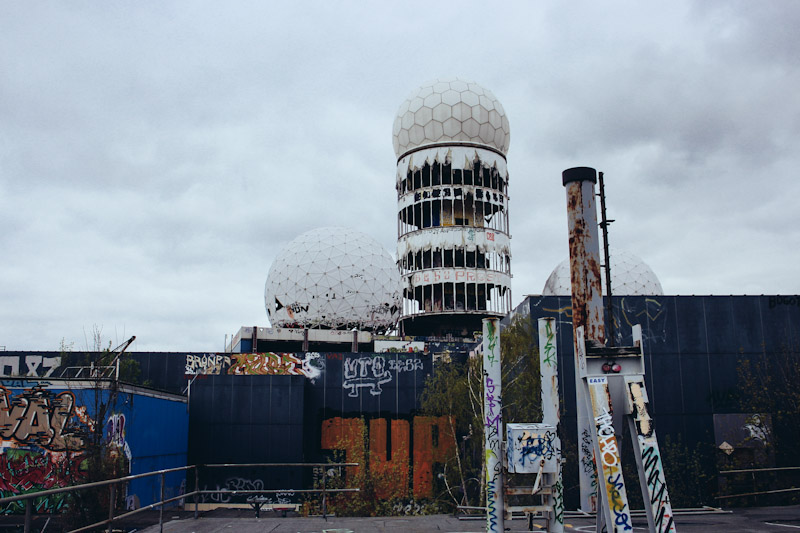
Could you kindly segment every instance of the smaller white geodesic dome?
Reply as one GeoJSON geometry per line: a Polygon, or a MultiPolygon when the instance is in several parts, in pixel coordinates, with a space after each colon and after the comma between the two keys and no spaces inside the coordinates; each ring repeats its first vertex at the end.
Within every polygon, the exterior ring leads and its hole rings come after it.
{"type": "Polygon", "coordinates": [[[301,234],[283,248],[270,267],[265,287],[265,305],[272,327],[296,327],[338,329],[354,328],[377,331],[393,328],[399,317],[400,291],[400,275],[395,262],[386,250],[375,240],[366,234],[344,227],[322,227],[301,234]]]}
{"type": "Polygon", "coordinates": [[[395,153],[398,158],[410,150],[431,144],[438,144],[452,141],[473,143],[486,145],[507,154],[510,141],[510,129],[508,119],[502,106],[492,92],[473,82],[455,78],[439,78],[425,83],[410,94],[399,108],[393,127],[393,142],[395,153]]]}
{"type": "MultiPolygon", "coordinates": [[[[627,251],[609,247],[611,270],[611,280],[612,292],[614,296],[630,296],[639,295],[652,296],[663,295],[663,289],[655,273],[642,259],[627,251]]],[[[571,294],[570,268],[569,257],[556,267],[548,278],[542,291],[542,295],[549,296],[565,296],[571,294]]],[[[602,284],[603,294],[605,294],[605,273],[603,272],[602,284]]]]}

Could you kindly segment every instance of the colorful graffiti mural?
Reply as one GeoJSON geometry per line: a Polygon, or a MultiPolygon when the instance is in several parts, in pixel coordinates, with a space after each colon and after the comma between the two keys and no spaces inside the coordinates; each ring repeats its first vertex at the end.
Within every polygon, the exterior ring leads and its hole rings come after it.
{"type": "Polygon", "coordinates": [[[268,352],[262,353],[231,354],[230,359],[231,363],[227,373],[237,375],[296,375],[303,376],[313,381],[321,376],[325,367],[325,360],[319,353],[311,352],[301,354],[268,352]]]}
{"type": "MultiPolygon", "coordinates": [[[[7,497],[50,489],[78,483],[85,478],[85,471],[80,467],[83,460],[82,453],[50,453],[37,450],[18,448],[6,448],[0,456],[0,497],[7,497]]],[[[65,507],[65,495],[55,495],[34,500],[34,511],[38,513],[58,512],[65,507]]],[[[0,507],[1,514],[15,514],[24,512],[24,504],[20,502],[12,502],[0,507]]]]}
{"type": "Polygon", "coordinates": [[[124,414],[112,414],[109,418],[106,425],[106,442],[107,446],[112,447],[117,450],[121,451],[129,462],[132,458],[132,453],[129,445],[126,439],[125,430],[126,418],[124,414]]]}
{"type": "Polygon", "coordinates": [[[598,476],[602,477],[604,501],[608,511],[605,515],[608,519],[607,525],[610,531],[632,531],[632,523],[622,471],[621,459],[614,428],[612,422],[612,410],[610,402],[607,376],[587,378],[590,399],[596,439],[596,454],[598,466],[598,476]]]}
{"type": "MultiPolygon", "coordinates": [[[[0,385],[0,493],[4,497],[49,489],[76,483],[86,476],[81,466],[87,433],[94,427],[86,415],[85,408],[76,405],[75,395],[70,391],[56,392],[40,387],[24,389],[16,393],[0,385]]],[[[35,503],[36,512],[50,512],[60,510],[64,504],[64,496],[38,499],[35,503]]],[[[23,505],[15,501],[1,509],[1,513],[14,513],[24,511],[23,505]]]]}
{"type": "MultiPolygon", "coordinates": [[[[0,496],[6,497],[82,483],[89,478],[87,455],[90,446],[99,445],[110,458],[124,456],[124,465],[130,469],[135,458],[132,452],[131,438],[133,427],[132,405],[136,404],[143,420],[149,420],[143,436],[151,435],[147,442],[138,444],[147,456],[136,473],[148,471],[149,461],[158,460],[159,443],[154,442],[153,434],[164,434],[162,442],[167,442],[174,459],[170,466],[186,465],[185,443],[188,426],[184,399],[170,395],[157,395],[151,392],[134,400],[135,395],[123,386],[114,393],[97,383],[69,382],[73,389],[64,390],[65,383],[43,381],[3,380],[0,386],[0,496]],[[101,404],[108,414],[104,420],[97,421],[95,413],[101,404]],[[158,415],[155,419],[144,414],[157,405],[158,415]],[[172,406],[165,405],[166,396],[172,406]],[[185,455],[179,456],[182,445],[185,455]],[[22,383],[35,386],[19,387],[22,383]]],[[[151,482],[136,479],[128,488],[128,500],[133,506],[147,505],[153,502],[151,482]]],[[[62,494],[34,500],[34,511],[39,512],[56,512],[64,509],[66,501],[62,494]]],[[[24,506],[17,502],[0,508],[0,513],[24,512],[24,506]]],[[[170,490],[180,485],[180,480],[169,479],[170,490]]]]}
{"type": "Polygon", "coordinates": [[[15,397],[4,387],[0,386],[0,447],[15,447],[27,445],[38,447],[48,451],[56,452],[82,450],[84,446],[84,440],[79,431],[71,430],[67,427],[71,417],[81,412],[82,408],[76,408],[74,393],[67,391],[55,394],[48,390],[41,388],[26,389],[15,397]]]}

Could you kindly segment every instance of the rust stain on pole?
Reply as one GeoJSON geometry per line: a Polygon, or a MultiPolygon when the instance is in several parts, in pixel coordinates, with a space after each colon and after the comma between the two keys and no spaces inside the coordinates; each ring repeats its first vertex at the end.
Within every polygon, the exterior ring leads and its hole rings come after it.
{"type": "Polygon", "coordinates": [[[587,167],[578,167],[565,170],[561,175],[567,194],[568,223],[569,233],[571,290],[574,328],[584,326],[586,339],[605,344],[605,334],[603,311],[599,243],[594,187],[597,179],[595,169],[587,167]]]}

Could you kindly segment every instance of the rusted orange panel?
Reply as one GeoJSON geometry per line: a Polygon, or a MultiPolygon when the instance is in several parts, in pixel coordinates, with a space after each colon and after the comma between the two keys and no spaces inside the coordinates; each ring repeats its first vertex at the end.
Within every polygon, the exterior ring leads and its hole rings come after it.
{"type": "Polygon", "coordinates": [[[370,470],[373,480],[377,497],[381,499],[404,498],[408,496],[408,483],[410,444],[410,426],[407,420],[391,420],[391,457],[388,458],[386,432],[388,423],[386,419],[372,419],[370,423],[370,470]]]}
{"type": "Polygon", "coordinates": [[[455,439],[447,416],[439,417],[414,417],[414,451],[413,486],[414,496],[418,498],[433,497],[433,471],[434,463],[441,463],[446,461],[452,454],[455,447],[455,439]],[[438,437],[434,440],[434,430],[438,437]]]}
{"type": "Polygon", "coordinates": [[[432,435],[432,429],[434,417],[415,417],[413,429],[414,435],[414,445],[413,492],[416,498],[432,497],[433,442],[432,435]]]}
{"type": "Polygon", "coordinates": [[[388,460],[387,455],[387,443],[386,436],[388,423],[386,419],[381,418],[370,420],[369,427],[370,460],[373,465],[377,462],[385,462],[388,460]]]}
{"type": "Polygon", "coordinates": [[[455,428],[455,422],[453,417],[446,416],[442,416],[437,419],[436,423],[439,429],[439,435],[438,446],[434,448],[434,462],[445,462],[452,457],[456,447],[456,441],[454,432],[455,428]]]}
{"type": "MultiPolygon", "coordinates": [[[[365,450],[363,438],[366,427],[362,418],[346,418],[337,417],[324,420],[321,427],[321,449],[345,450],[345,462],[356,462],[363,466],[365,458],[364,454],[365,450]]],[[[348,475],[357,476],[360,472],[360,467],[348,467],[348,475]]]]}
{"type": "MultiPolygon", "coordinates": [[[[369,467],[375,487],[377,497],[381,499],[403,498],[408,496],[408,479],[411,445],[411,425],[405,420],[372,419],[369,424],[369,467]],[[391,458],[387,453],[387,424],[391,424],[391,458]]],[[[414,496],[418,498],[433,498],[433,471],[435,463],[443,463],[451,457],[456,447],[456,442],[450,417],[418,417],[413,420],[413,470],[412,483],[414,496]]],[[[365,463],[363,435],[366,428],[363,420],[359,418],[336,418],[323,420],[321,431],[322,449],[344,450],[348,462],[365,463]]],[[[361,471],[355,467],[347,470],[355,476],[361,471]]]]}

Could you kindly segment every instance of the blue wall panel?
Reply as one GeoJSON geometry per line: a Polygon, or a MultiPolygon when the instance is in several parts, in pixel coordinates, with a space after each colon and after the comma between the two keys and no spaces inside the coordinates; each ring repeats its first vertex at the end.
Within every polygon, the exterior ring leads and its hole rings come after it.
{"type": "MultiPolygon", "coordinates": [[[[128,457],[131,473],[141,473],[157,469],[185,466],[187,457],[188,414],[186,401],[166,395],[154,397],[136,388],[123,388],[113,401],[108,389],[99,389],[91,382],[66,382],[59,380],[3,380],[1,393],[11,419],[2,437],[3,449],[0,473],[5,486],[10,488],[4,496],[23,492],[76,484],[82,481],[81,455],[91,440],[91,433],[103,432],[101,441],[107,449],[128,457]],[[24,458],[26,472],[10,467],[15,458],[24,458]],[[108,405],[104,420],[97,420],[99,405],[108,405]],[[61,435],[70,454],[65,454],[57,435],[61,435]],[[64,471],[64,464],[74,464],[71,475],[64,471]]],[[[158,501],[160,481],[157,477],[132,481],[127,490],[127,506],[136,507],[158,501]]],[[[176,496],[184,489],[182,473],[167,478],[166,492],[176,496]]],[[[42,502],[41,511],[58,508],[60,502],[42,502]]]]}

